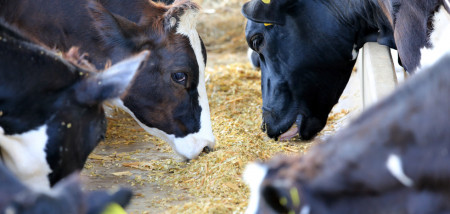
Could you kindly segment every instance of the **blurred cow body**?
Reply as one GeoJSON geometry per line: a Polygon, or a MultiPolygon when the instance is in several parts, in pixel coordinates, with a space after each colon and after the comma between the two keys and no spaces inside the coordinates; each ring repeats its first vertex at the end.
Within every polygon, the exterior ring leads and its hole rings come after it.
{"type": "Polygon", "coordinates": [[[99,1],[89,0],[0,0],[0,16],[12,24],[51,48],[56,48],[64,52],[73,46],[80,47],[80,51],[88,53],[87,59],[99,69],[110,63],[114,64],[123,59],[144,50],[149,50],[152,56],[142,67],[127,94],[113,103],[132,115],[139,124],[148,132],[168,142],[177,153],[188,160],[197,157],[205,147],[212,149],[215,144],[211,126],[209,106],[206,91],[204,75],[206,60],[206,50],[196,30],[196,18],[199,8],[196,4],[188,0],[166,1],[169,5],[143,0],[122,1],[118,0],[103,0],[99,1]]]}
{"type": "Polygon", "coordinates": [[[109,206],[112,202],[123,207],[129,203],[132,195],[130,190],[125,189],[121,189],[113,193],[107,193],[103,191],[86,192],[82,191],[79,180],[76,175],[72,175],[58,183],[52,190],[41,192],[32,190],[23,184],[0,162],[0,213],[9,213],[32,214],[38,213],[57,214],[61,213],[74,214],[99,214],[109,206]]]}
{"type": "Polygon", "coordinates": [[[391,96],[369,109],[347,127],[325,142],[314,147],[304,157],[278,157],[265,164],[254,164],[247,170],[247,179],[252,189],[252,200],[249,205],[248,213],[287,213],[292,210],[300,214],[331,213],[353,214],[360,213],[391,213],[402,214],[425,213],[450,213],[450,206],[448,202],[450,198],[450,169],[448,165],[450,158],[450,122],[449,118],[450,106],[450,54],[437,63],[408,81],[391,96]],[[260,173],[258,177],[252,176],[260,173]]]}
{"type": "Polygon", "coordinates": [[[26,184],[36,189],[48,189],[50,184],[54,184],[59,180],[77,170],[81,170],[89,154],[104,136],[106,129],[106,121],[102,105],[103,101],[121,96],[129,86],[142,62],[148,55],[148,51],[121,62],[101,73],[97,73],[78,67],[50,51],[36,44],[31,42],[10,26],[0,21],[0,156],[5,165],[20,179],[26,184]]]}

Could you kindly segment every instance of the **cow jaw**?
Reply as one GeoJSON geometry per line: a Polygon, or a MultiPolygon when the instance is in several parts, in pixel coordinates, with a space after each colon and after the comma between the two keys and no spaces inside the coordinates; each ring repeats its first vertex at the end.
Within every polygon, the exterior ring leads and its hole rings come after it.
{"type": "Polygon", "coordinates": [[[211,130],[211,135],[203,135],[202,131],[195,133],[182,137],[177,137],[173,134],[169,134],[159,129],[150,127],[142,123],[134,114],[131,110],[124,105],[123,101],[119,99],[111,100],[111,104],[123,110],[133,117],[133,118],[146,132],[163,140],[168,143],[177,154],[181,156],[181,158],[190,160],[197,158],[206,146],[210,149],[213,149],[215,145],[215,140],[211,130]]]}

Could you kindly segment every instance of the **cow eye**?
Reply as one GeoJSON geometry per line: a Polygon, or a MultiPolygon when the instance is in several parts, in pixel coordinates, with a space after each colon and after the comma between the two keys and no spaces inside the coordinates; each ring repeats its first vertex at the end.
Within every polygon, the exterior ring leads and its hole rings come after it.
{"type": "Polygon", "coordinates": [[[171,77],[173,78],[171,79],[177,83],[185,85],[187,77],[187,74],[183,72],[178,72],[176,73],[172,73],[171,77]]]}
{"type": "Polygon", "coordinates": [[[250,43],[251,47],[254,51],[259,52],[261,44],[263,43],[263,38],[262,34],[257,34],[253,35],[250,39],[250,43]]]}

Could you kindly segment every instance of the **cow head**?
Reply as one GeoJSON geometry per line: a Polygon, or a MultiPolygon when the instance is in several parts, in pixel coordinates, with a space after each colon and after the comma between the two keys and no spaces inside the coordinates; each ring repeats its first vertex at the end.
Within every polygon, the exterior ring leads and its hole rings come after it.
{"type": "Polygon", "coordinates": [[[110,207],[113,206],[119,211],[129,203],[132,196],[131,190],[121,188],[115,192],[98,191],[84,192],[79,177],[75,173],[59,182],[55,187],[48,191],[44,192],[39,192],[28,188],[19,180],[0,162],[1,183],[0,204],[0,213],[21,213],[25,214],[34,213],[47,213],[51,214],[58,213],[113,213],[108,211],[112,211],[110,207]]]}
{"type": "Polygon", "coordinates": [[[250,188],[251,192],[246,214],[267,213],[267,214],[274,213],[304,213],[300,211],[305,200],[301,183],[301,172],[299,172],[302,163],[299,157],[294,157],[278,156],[265,163],[250,163],[246,168],[243,175],[245,181],[250,188]]]}
{"type": "Polygon", "coordinates": [[[98,73],[81,68],[70,63],[54,53],[27,41],[4,24],[0,22],[0,35],[2,41],[0,45],[0,154],[6,166],[18,176],[23,182],[39,189],[48,188],[49,184],[47,176],[51,171],[49,183],[53,184],[60,179],[74,171],[82,169],[83,165],[89,154],[104,136],[106,129],[106,121],[102,106],[103,101],[116,98],[123,94],[133,80],[141,63],[149,55],[147,51],[116,64],[102,73],[98,73]]]}
{"type": "Polygon", "coordinates": [[[259,55],[258,62],[261,68],[262,76],[261,82],[263,105],[263,130],[267,132],[268,136],[274,138],[289,139],[298,132],[302,139],[311,139],[325,126],[328,115],[332,108],[336,104],[348,81],[357,56],[357,50],[367,41],[371,39],[370,35],[379,30],[351,19],[346,20],[339,10],[341,5],[336,1],[331,6],[324,1],[274,0],[252,0],[244,5],[242,11],[244,15],[248,20],[246,27],[246,39],[249,47],[259,55]],[[297,132],[287,132],[294,123],[297,124],[297,132]]]}
{"type": "Polygon", "coordinates": [[[190,159],[197,157],[204,148],[213,149],[215,142],[211,126],[209,106],[206,91],[204,73],[206,61],[206,50],[196,30],[196,15],[199,9],[196,4],[185,0],[179,0],[170,5],[166,5],[149,1],[142,10],[142,16],[138,24],[110,12],[97,2],[92,1],[87,5],[91,15],[94,19],[94,24],[107,48],[111,49],[113,62],[127,55],[143,50],[150,50],[152,57],[144,63],[128,93],[116,103],[133,116],[146,131],[167,141],[178,154],[185,158],[190,159]]]}
{"type": "Polygon", "coordinates": [[[47,123],[48,142],[46,147],[47,153],[47,159],[53,172],[49,176],[52,185],[59,180],[76,170],[81,170],[88,156],[105,136],[106,128],[106,120],[103,109],[103,101],[114,99],[126,94],[125,89],[129,88],[140,65],[149,55],[146,50],[140,54],[118,63],[100,73],[86,73],[87,77],[81,80],[73,86],[67,95],[59,100],[57,104],[58,110],[47,123]]]}

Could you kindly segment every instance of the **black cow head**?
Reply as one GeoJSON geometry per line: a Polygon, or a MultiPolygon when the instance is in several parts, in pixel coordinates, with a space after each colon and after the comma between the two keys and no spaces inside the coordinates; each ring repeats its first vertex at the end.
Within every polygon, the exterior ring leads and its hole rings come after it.
{"type": "Polygon", "coordinates": [[[106,121],[102,106],[103,101],[121,96],[132,82],[139,67],[149,54],[147,51],[116,64],[103,72],[99,73],[76,66],[52,52],[28,41],[6,25],[0,22],[0,80],[0,155],[6,166],[12,170],[23,182],[39,189],[47,189],[49,182],[47,176],[50,172],[50,183],[52,184],[76,170],[81,170],[89,154],[104,136],[106,129],[106,121]]]}
{"type": "Polygon", "coordinates": [[[328,5],[326,0],[322,1],[276,0],[253,0],[244,5],[242,11],[244,15],[248,20],[246,28],[246,37],[249,47],[258,53],[262,76],[263,120],[263,130],[267,132],[268,137],[286,139],[292,137],[293,132],[285,133],[293,124],[297,124],[297,131],[302,139],[309,139],[313,137],[325,126],[328,115],[332,108],[336,104],[348,81],[357,56],[357,51],[366,41],[377,40],[372,36],[377,33],[379,28],[342,16],[344,6],[337,1],[328,5]]]}
{"type": "Polygon", "coordinates": [[[198,7],[194,2],[179,0],[170,5],[158,4],[149,1],[142,11],[142,16],[137,23],[110,12],[97,2],[91,1],[88,6],[91,15],[94,19],[94,24],[106,46],[111,49],[111,58],[115,61],[127,55],[143,50],[151,50],[152,57],[144,64],[129,91],[117,104],[130,113],[146,131],[167,141],[179,155],[185,158],[190,159],[197,157],[205,147],[214,148],[214,137],[212,132],[209,109],[205,85],[204,72],[206,61],[206,50],[195,28],[198,7]]]}

